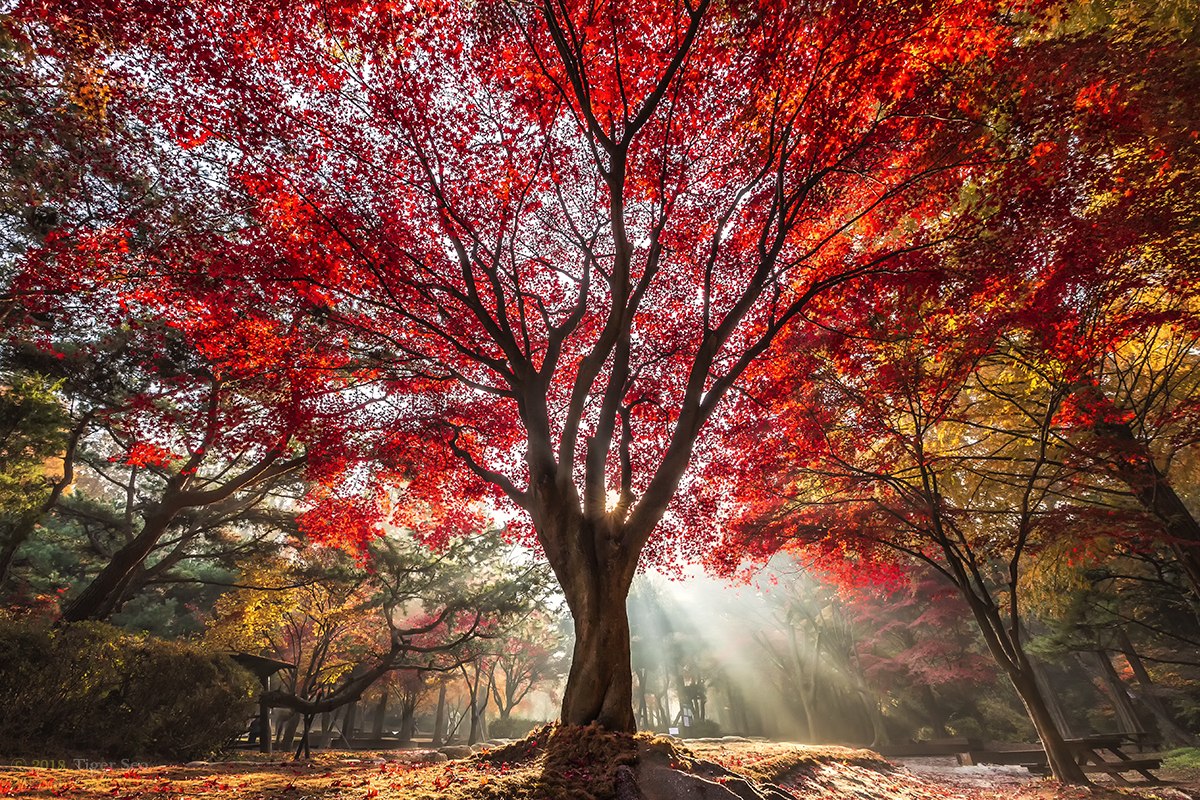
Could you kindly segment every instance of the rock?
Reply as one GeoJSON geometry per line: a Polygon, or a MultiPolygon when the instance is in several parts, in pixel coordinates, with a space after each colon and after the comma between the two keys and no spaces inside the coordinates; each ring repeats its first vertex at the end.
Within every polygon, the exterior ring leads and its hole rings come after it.
{"type": "Polygon", "coordinates": [[[423,749],[418,750],[402,751],[392,754],[392,760],[398,763],[410,764],[438,762],[444,762],[448,760],[445,754],[433,750],[423,749]]]}
{"type": "Polygon", "coordinates": [[[648,768],[637,770],[637,787],[644,800],[751,800],[754,796],[742,798],[721,784],[713,782],[692,774],[661,765],[653,765],[648,768]]]}
{"type": "Polygon", "coordinates": [[[796,800],[791,794],[774,785],[759,786],[712,761],[685,758],[688,771],[677,769],[664,759],[665,753],[651,750],[642,750],[639,764],[634,774],[632,787],[621,784],[630,780],[617,772],[618,800],[796,800]]]}
{"type": "Polygon", "coordinates": [[[638,780],[636,774],[632,768],[626,765],[622,765],[617,768],[615,772],[614,789],[617,800],[645,800],[645,797],[638,787],[638,780]]]}
{"type": "Polygon", "coordinates": [[[444,755],[449,759],[457,759],[466,758],[473,754],[472,747],[465,745],[449,745],[439,748],[439,752],[444,755]]]}
{"type": "Polygon", "coordinates": [[[727,736],[721,737],[719,741],[724,742],[742,742],[742,743],[751,741],[748,737],[736,736],[731,735],[727,736]]]}
{"type": "Polygon", "coordinates": [[[486,743],[477,743],[470,746],[471,753],[479,753],[490,748],[486,743]]]}
{"type": "Polygon", "coordinates": [[[187,762],[185,766],[190,767],[202,767],[209,766],[211,762],[200,760],[187,762]]]}

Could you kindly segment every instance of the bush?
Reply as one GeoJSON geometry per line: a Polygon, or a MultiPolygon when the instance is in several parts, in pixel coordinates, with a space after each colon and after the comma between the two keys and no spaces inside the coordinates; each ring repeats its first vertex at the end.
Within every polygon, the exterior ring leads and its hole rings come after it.
{"type": "Polygon", "coordinates": [[[719,737],[721,734],[720,726],[713,720],[705,719],[703,720],[694,720],[691,726],[681,729],[681,736],[684,738],[706,738],[719,737]]]}
{"type": "Polygon", "coordinates": [[[488,731],[490,736],[494,738],[517,739],[523,738],[533,730],[546,724],[546,720],[536,720],[520,717],[510,717],[506,719],[494,719],[488,721],[488,731]]]}
{"type": "Polygon", "coordinates": [[[254,678],[226,657],[207,653],[192,645],[135,635],[101,623],[82,623],[56,628],[0,619],[0,753],[91,754],[117,759],[188,759],[212,753],[241,730],[253,710],[254,678]]]}

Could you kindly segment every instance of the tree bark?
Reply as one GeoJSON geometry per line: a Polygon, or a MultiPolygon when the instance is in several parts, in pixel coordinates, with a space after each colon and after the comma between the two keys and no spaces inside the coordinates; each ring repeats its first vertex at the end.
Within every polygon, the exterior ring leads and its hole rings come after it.
{"type": "MultiPolygon", "coordinates": [[[[1130,424],[1123,421],[1111,421],[1102,416],[1094,425],[1094,432],[1100,437],[1114,443],[1115,448],[1104,454],[1121,481],[1125,483],[1139,503],[1161,521],[1168,538],[1168,542],[1196,597],[1200,599],[1200,523],[1176,492],[1167,477],[1160,471],[1146,442],[1138,438],[1130,424]]],[[[1120,409],[1096,387],[1088,385],[1076,389],[1076,393],[1087,402],[1094,403],[1111,413],[1113,417],[1119,417],[1120,409]]]]}
{"type": "Polygon", "coordinates": [[[630,633],[626,605],[626,592],[618,587],[606,586],[602,580],[594,580],[585,602],[570,605],[575,625],[575,641],[572,660],[562,706],[561,717],[564,724],[585,725],[595,722],[608,730],[631,733],[637,730],[633,709],[633,695],[630,633]]]}
{"type": "Polygon", "coordinates": [[[439,687],[438,700],[433,732],[432,743],[435,746],[442,746],[445,742],[446,728],[447,723],[446,708],[447,686],[445,682],[442,682],[439,687]]]}
{"type": "Polygon", "coordinates": [[[1032,722],[1044,748],[1054,777],[1065,783],[1088,784],[1086,776],[1060,732],[1039,686],[1031,670],[1011,669],[1009,673],[1009,678],[1026,708],[1032,722]]]}
{"type": "Polygon", "coordinates": [[[1045,751],[1054,778],[1065,783],[1084,785],[1090,784],[1081,766],[1077,763],[1071,750],[1066,744],[1058,725],[1037,681],[1034,664],[1030,661],[1021,644],[1016,620],[1011,627],[1005,627],[995,606],[975,593],[964,576],[958,588],[971,610],[990,653],[1007,675],[1023,704],[1045,751]]]}
{"type": "Polygon", "coordinates": [[[372,732],[375,739],[381,739],[383,735],[383,731],[388,701],[388,691],[386,688],[381,691],[381,696],[375,710],[372,732]]]}
{"type": "Polygon", "coordinates": [[[144,525],[138,535],[117,551],[97,576],[64,610],[62,618],[63,622],[76,622],[90,619],[101,620],[112,610],[122,587],[134,569],[144,561],[154,549],[167,530],[178,509],[159,505],[149,509],[144,518],[144,525]]]}
{"type": "Polygon", "coordinates": [[[1143,689],[1139,698],[1154,716],[1165,742],[1182,747],[1193,747],[1196,739],[1180,725],[1157,693],[1157,688],[1127,633],[1123,628],[1118,627],[1117,632],[1118,642],[1122,652],[1130,666],[1138,683],[1143,689]]]}

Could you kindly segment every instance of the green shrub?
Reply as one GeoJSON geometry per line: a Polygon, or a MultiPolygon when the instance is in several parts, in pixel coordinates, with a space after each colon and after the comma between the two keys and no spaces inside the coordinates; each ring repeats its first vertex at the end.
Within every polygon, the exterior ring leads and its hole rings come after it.
{"type": "Polygon", "coordinates": [[[242,729],[253,708],[253,678],[226,657],[203,652],[192,645],[135,635],[101,623],[82,623],[54,628],[0,619],[0,731],[0,752],[51,755],[78,753],[101,755],[116,759],[184,759],[212,753],[242,729]]]}
{"type": "Polygon", "coordinates": [[[490,736],[494,738],[519,739],[524,737],[535,729],[546,724],[546,720],[537,720],[520,717],[510,717],[506,720],[497,718],[488,722],[488,731],[490,736]]]}

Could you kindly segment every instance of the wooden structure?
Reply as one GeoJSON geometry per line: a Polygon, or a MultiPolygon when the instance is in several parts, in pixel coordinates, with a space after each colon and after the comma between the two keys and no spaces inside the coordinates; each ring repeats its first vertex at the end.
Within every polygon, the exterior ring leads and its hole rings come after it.
{"type": "MultiPolygon", "coordinates": [[[[1065,740],[1076,761],[1086,773],[1106,775],[1116,783],[1127,786],[1130,782],[1125,778],[1124,773],[1137,772],[1148,782],[1158,782],[1152,771],[1161,766],[1161,759],[1153,757],[1132,757],[1124,751],[1131,744],[1138,744],[1138,736],[1125,734],[1103,734],[1065,740]]],[[[1019,765],[1039,774],[1049,774],[1048,759],[1041,745],[991,743],[985,747],[973,747],[958,755],[959,764],[1002,764],[1019,765]]]]}
{"type": "MultiPolygon", "coordinates": [[[[942,756],[956,756],[960,765],[994,764],[999,765],[1018,765],[1038,774],[1049,774],[1048,758],[1041,744],[988,742],[968,737],[955,737],[878,748],[882,755],[893,758],[942,756]]],[[[1130,772],[1139,774],[1148,782],[1158,782],[1152,771],[1161,767],[1161,758],[1146,756],[1134,757],[1125,752],[1131,746],[1142,747],[1144,735],[1119,733],[1088,736],[1065,740],[1077,763],[1081,765],[1085,773],[1104,774],[1120,785],[1130,785],[1125,775],[1130,772]]]]}
{"type": "Polygon", "coordinates": [[[237,663],[250,671],[259,679],[262,690],[259,701],[258,732],[260,752],[272,753],[274,740],[270,720],[270,709],[265,700],[265,695],[269,688],[270,677],[277,672],[286,669],[295,669],[295,664],[246,653],[232,653],[231,658],[237,663]]]}

